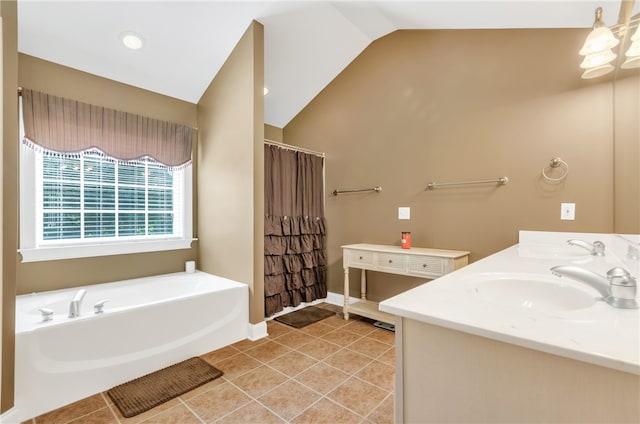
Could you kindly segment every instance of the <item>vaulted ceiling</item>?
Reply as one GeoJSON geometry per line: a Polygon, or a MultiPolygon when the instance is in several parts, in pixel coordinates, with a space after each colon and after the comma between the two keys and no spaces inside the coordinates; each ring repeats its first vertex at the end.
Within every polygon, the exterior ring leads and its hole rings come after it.
{"type": "Polygon", "coordinates": [[[535,1],[455,1],[182,1],[48,1],[18,0],[18,39],[20,52],[117,81],[194,103],[198,101],[253,19],[265,25],[265,84],[269,91],[265,98],[265,122],[282,128],[374,40],[399,29],[564,28],[589,28],[592,24],[596,7],[603,6],[605,23],[611,25],[617,22],[621,2],[608,0],[594,1],[557,0],[535,1]],[[132,30],[144,38],[144,48],[135,51],[125,48],[120,40],[121,33],[132,30]]]}

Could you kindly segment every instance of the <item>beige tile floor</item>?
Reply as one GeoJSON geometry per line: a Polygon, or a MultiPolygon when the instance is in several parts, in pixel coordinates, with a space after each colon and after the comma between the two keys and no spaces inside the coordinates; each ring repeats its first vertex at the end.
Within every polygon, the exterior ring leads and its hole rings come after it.
{"type": "MultiPolygon", "coordinates": [[[[333,424],[350,423],[378,424],[393,423],[394,379],[395,365],[394,333],[374,327],[371,320],[355,316],[347,322],[338,314],[301,329],[296,329],[274,321],[267,322],[269,337],[253,342],[246,340],[203,355],[204,359],[224,372],[224,376],[142,414],[131,418],[124,418],[104,392],[27,421],[32,424],[85,424],[174,423],[178,424],[227,423],[257,424],[280,423],[329,423],[333,424]]],[[[326,303],[317,306],[340,312],[340,308],[326,303]]]]}

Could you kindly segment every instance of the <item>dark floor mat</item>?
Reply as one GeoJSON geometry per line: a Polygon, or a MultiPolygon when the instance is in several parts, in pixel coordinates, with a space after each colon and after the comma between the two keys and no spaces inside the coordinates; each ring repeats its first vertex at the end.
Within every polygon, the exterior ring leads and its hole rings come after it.
{"type": "Polygon", "coordinates": [[[309,306],[302,309],[283,315],[276,317],[275,320],[280,322],[297,328],[301,328],[324,319],[331,316],[336,315],[336,313],[329,310],[320,308],[313,306],[309,306]]]}
{"type": "Polygon", "coordinates": [[[107,393],[124,417],[128,418],[137,415],[202,385],[224,374],[201,358],[194,357],[163,369],[159,370],[110,389],[107,393]]]}

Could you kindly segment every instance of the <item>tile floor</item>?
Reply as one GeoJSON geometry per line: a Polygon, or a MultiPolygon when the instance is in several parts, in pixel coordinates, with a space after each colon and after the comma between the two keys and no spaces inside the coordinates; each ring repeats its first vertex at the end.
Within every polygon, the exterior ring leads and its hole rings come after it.
{"type": "MultiPolygon", "coordinates": [[[[142,414],[131,418],[124,418],[104,392],[27,421],[32,424],[88,424],[171,423],[181,424],[224,423],[260,424],[277,423],[353,423],[374,424],[393,423],[394,383],[395,362],[394,333],[374,327],[371,320],[355,316],[347,322],[338,314],[301,329],[296,329],[274,321],[267,322],[269,337],[253,342],[245,340],[201,356],[214,366],[224,371],[224,376],[142,414]]],[[[326,303],[317,306],[340,312],[341,308],[326,303]]]]}

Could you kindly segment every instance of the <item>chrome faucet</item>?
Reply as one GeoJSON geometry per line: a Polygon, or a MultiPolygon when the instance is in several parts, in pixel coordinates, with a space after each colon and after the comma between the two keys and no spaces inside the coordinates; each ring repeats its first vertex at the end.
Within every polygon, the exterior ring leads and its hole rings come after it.
{"type": "Polygon", "coordinates": [[[74,318],[80,316],[80,307],[83,299],[86,293],[86,289],[79,289],[75,294],[73,298],[70,303],[69,309],[69,313],[68,318],[74,318]]]}
{"type": "Polygon", "coordinates": [[[619,267],[615,267],[608,271],[606,276],[604,276],[577,266],[569,265],[553,266],[551,270],[554,275],[567,277],[587,284],[599,291],[606,303],[616,308],[629,309],[638,309],[639,306],[636,300],[637,286],[637,281],[630,273],[623,268],[619,267]]]}
{"type": "Polygon", "coordinates": [[[591,243],[581,240],[571,239],[566,241],[569,245],[578,246],[587,249],[592,255],[597,256],[605,256],[605,247],[604,243],[600,241],[596,241],[591,243]]]}

